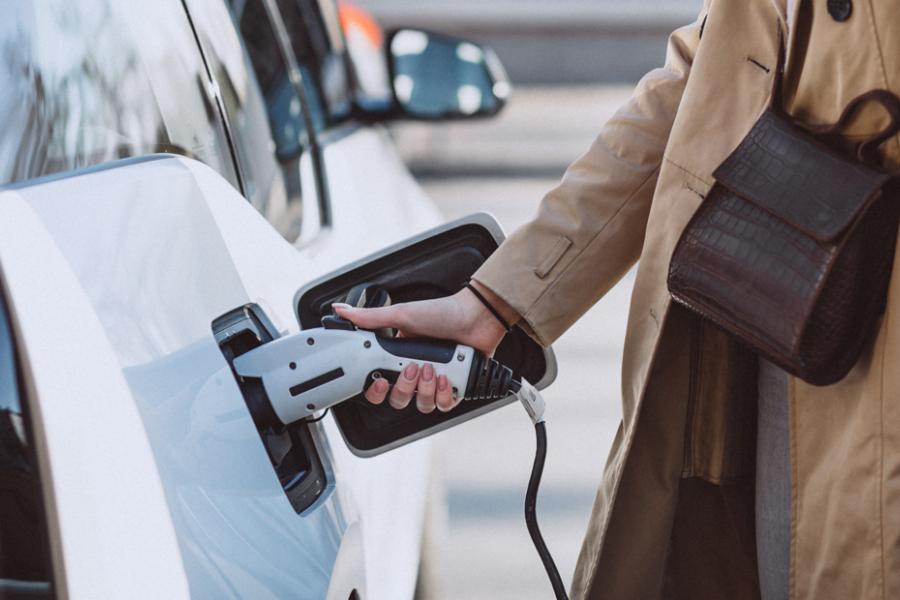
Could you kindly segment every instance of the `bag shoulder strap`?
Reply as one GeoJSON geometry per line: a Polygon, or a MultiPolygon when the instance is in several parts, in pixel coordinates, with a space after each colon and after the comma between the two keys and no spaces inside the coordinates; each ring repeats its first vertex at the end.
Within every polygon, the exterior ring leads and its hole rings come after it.
{"type": "Polygon", "coordinates": [[[783,103],[783,91],[785,74],[786,52],[786,44],[785,33],[779,22],[778,30],[779,46],[776,69],[774,71],[770,104],[770,108],[785,114],[783,103]]]}
{"type": "Polygon", "coordinates": [[[874,89],[860,95],[849,102],[838,119],[835,123],[816,126],[806,126],[807,131],[820,135],[832,135],[842,133],[852,119],[862,107],[873,102],[880,104],[886,111],[890,119],[887,125],[879,132],[857,144],[857,159],[863,162],[872,163],[878,163],[878,148],[886,141],[900,132],[900,98],[888,90],[880,89],[874,89]]]}
{"type": "MultiPolygon", "coordinates": [[[[834,135],[842,133],[855,115],[867,104],[875,102],[881,105],[890,117],[889,123],[879,132],[858,144],[856,150],[857,160],[876,165],[879,161],[878,149],[885,142],[900,132],[900,99],[892,92],[882,89],[874,89],[860,95],[849,102],[836,122],[832,124],[810,125],[800,123],[791,118],[791,121],[812,133],[818,135],[834,135]]],[[[786,56],[786,43],[784,31],[779,24],[779,48],[777,65],[774,75],[770,108],[778,111],[787,116],[783,107],[783,96],[786,56]]]]}

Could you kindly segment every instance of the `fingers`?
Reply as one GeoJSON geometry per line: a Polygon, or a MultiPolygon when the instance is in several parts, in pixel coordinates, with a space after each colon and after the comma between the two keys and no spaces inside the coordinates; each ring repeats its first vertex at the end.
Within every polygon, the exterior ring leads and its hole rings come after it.
{"type": "Polygon", "coordinates": [[[362,329],[374,330],[384,328],[401,328],[401,324],[402,310],[398,311],[396,307],[389,307],[365,309],[352,307],[346,304],[336,303],[331,305],[337,315],[341,317],[349,320],[362,329]]]}
{"type": "Polygon", "coordinates": [[[435,398],[437,383],[434,367],[430,364],[425,364],[421,370],[416,395],[417,408],[422,413],[427,414],[435,411],[435,398]]]}
{"type": "Polygon", "coordinates": [[[408,405],[416,389],[420,374],[420,369],[416,363],[409,363],[399,377],[390,394],[389,402],[392,407],[396,409],[403,409],[408,405]]]}
{"type": "Polygon", "coordinates": [[[388,381],[382,378],[379,378],[365,391],[365,397],[370,403],[378,405],[384,402],[390,387],[388,381]]]}
{"type": "Polygon", "coordinates": [[[442,375],[437,378],[437,387],[435,400],[436,408],[442,412],[447,412],[453,409],[460,401],[454,397],[453,391],[448,379],[445,375],[442,375]]]}
{"type": "Polygon", "coordinates": [[[374,382],[365,393],[366,400],[377,405],[383,403],[390,391],[389,402],[392,407],[399,410],[406,408],[415,394],[417,409],[424,414],[428,414],[437,409],[442,412],[449,412],[459,404],[460,400],[456,395],[446,375],[437,375],[432,364],[426,364],[420,368],[416,363],[410,363],[403,371],[392,389],[387,380],[379,379],[374,382]]]}

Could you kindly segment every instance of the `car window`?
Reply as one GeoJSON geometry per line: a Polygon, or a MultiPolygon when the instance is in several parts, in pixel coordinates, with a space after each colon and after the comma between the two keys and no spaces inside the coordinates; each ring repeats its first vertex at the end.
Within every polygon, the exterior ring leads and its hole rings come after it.
{"type": "Polygon", "coordinates": [[[271,224],[290,242],[296,241],[302,232],[304,223],[301,172],[301,161],[311,146],[311,142],[302,100],[284,57],[264,0],[230,0],[229,6],[245,47],[256,82],[244,82],[242,88],[235,86],[234,78],[228,78],[226,85],[221,85],[230,122],[240,124],[243,119],[239,113],[250,115],[258,112],[259,103],[263,103],[268,124],[269,142],[263,145],[251,138],[260,134],[258,129],[233,125],[239,154],[243,157],[241,166],[254,168],[250,157],[254,154],[266,154],[277,162],[277,174],[271,174],[259,155],[253,160],[258,174],[251,177],[262,182],[267,191],[267,197],[253,202],[271,224]]]}
{"type": "Polygon", "coordinates": [[[147,153],[172,152],[199,159],[218,171],[236,187],[239,183],[227,139],[197,44],[183,5],[175,0],[147,2],[120,2],[112,0],[42,0],[8,0],[0,3],[0,123],[0,184],[147,153]]]}
{"type": "Polygon", "coordinates": [[[295,57],[303,76],[304,84],[312,93],[308,93],[310,106],[317,129],[340,121],[349,115],[352,107],[347,65],[347,53],[336,5],[334,0],[276,0],[283,19],[295,57]]]}
{"type": "Polygon", "coordinates": [[[51,574],[46,522],[43,507],[41,483],[34,455],[31,427],[19,382],[14,343],[3,297],[0,292],[0,597],[51,597],[51,574]]]}

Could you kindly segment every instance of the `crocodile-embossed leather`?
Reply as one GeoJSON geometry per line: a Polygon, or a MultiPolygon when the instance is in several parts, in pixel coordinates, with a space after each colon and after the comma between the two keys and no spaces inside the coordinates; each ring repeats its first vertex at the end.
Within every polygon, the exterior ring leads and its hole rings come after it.
{"type": "Polygon", "coordinates": [[[845,159],[798,128],[777,112],[766,111],[738,147],[714,173],[715,180],[733,190],[740,190],[740,195],[818,240],[829,241],[844,231],[863,209],[872,195],[880,189],[891,176],[861,163],[845,159]]]}
{"type": "Polygon", "coordinates": [[[674,300],[715,323],[787,371],[811,383],[823,385],[840,380],[855,365],[883,310],[897,234],[900,203],[890,174],[837,154],[773,109],[761,116],[747,137],[714,173],[717,181],[681,236],[670,264],[668,283],[674,300]]]}

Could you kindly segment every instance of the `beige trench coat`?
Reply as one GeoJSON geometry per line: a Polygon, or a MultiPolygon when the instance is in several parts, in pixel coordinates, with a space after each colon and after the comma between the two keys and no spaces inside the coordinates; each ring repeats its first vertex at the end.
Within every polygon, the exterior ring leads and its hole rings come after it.
{"type": "MultiPolygon", "coordinates": [[[[570,167],[559,186],[546,196],[535,219],[511,236],[474,277],[518,310],[530,334],[545,345],[554,341],[640,258],[629,317],[623,360],[623,420],[610,453],[573,582],[573,597],[613,599],[666,598],[758,598],[753,507],[755,419],[755,361],[747,361],[727,339],[671,304],[666,284],[667,267],[677,238],[713,182],[711,174],[749,130],[770,99],[781,31],[787,30],[784,0],[707,0],[698,21],[672,34],[665,66],[644,76],[630,100],[603,128],[590,150],[570,167]]],[[[844,381],[824,389],[790,380],[790,440],[792,477],[791,598],[827,600],[900,598],[900,277],[896,260],[886,314],[866,354],[844,381]]],[[[900,95],[900,0],[852,0],[852,16],[841,23],[830,16],[826,0],[798,0],[788,40],[785,107],[806,123],[834,122],[850,99],[872,88],[886,88],[900,95]]],[[[886,116],[874,107],[853,122],[850,135],[870,134],[886,122],[886,116]]],[[[900,143],[893,138],[883,148],[887,164],[900,165],[900,143]]]]}

